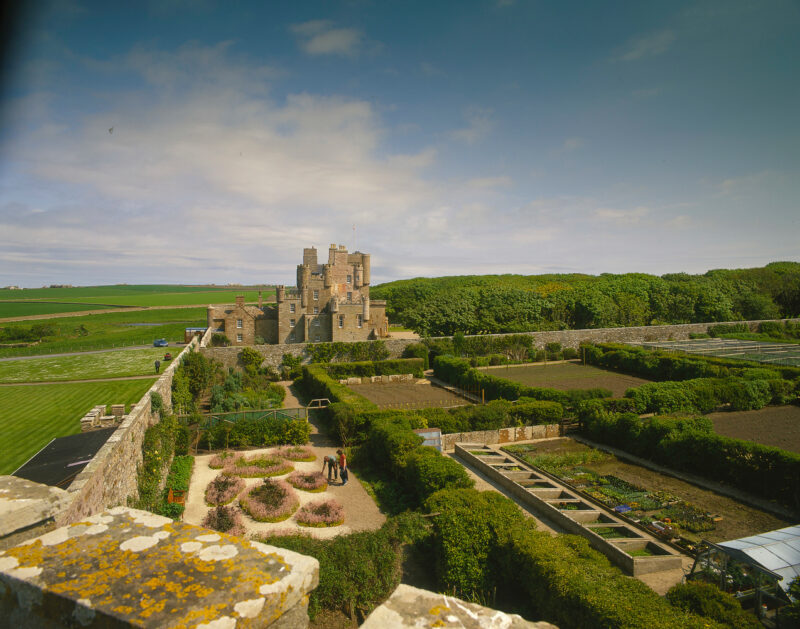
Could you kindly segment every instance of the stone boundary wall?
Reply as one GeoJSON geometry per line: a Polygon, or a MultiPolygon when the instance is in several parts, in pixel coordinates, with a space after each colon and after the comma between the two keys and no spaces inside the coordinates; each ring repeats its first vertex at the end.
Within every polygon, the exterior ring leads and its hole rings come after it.
{"type": "Polygon", "coordinates": [[[561,436],[560,424],[539,425],[503,428],[497,430],[475,431],[458,433],[442,434],[442,445],[443,451],[454,451],[456,443],[491,445],[557,437],[561,436]]]}
{"type": "Polygon", "coordinates": [[[134,498],[138,495],[137,480],[137,469],[142,463],[142,445],[145,430],[159,420],[151,412],[151,391],[160,393],[166,407],[171,406],[171,386],[174,373],[185,353],[190,352],[200,343],[195,337],[169,365],[158,379],[131,410],[116,430],[68,488],[69,506],[56,517],[56,525],[61,526],[75,522],[114,506],[125,505],[129,496],[134,498]]]}
{"type": "MultiPolygon", "coordinates": [[[[600,343],[605,342],[612,342],[633,344],[647,342],[673,340],[687,340],[692,333],[707,333],[709,327],[722,324],[732,325],[739,323],[747,324],[751,331],[755,331],[760,323],[773,320],[755,320],[753,321],[715,322],[688,324],[571,330],[527,332],[517,333],[533,337],[534,347],[538,349],[544,349],[547,343],[559,343],[565,348],[577,349],[582,342],[600,343]]],[[[305,351],[307,343],[273,344],[251,346],[264,356],[265,364],[275,367],[280,365],[283,354],[288,353],[308,361],[305,351]]],[[[238,359],[242,347],[230,347],[212,348],[201,344],[201,351],[205,356],[219,361],[226,367],[242,366],[238,359]]],[[[399,358],[408,345],[420,342],[419,339],[391,339],[381,339],[390,353],[389,358],[399,358]]],[[[512,334],[494,334],[490,335],[473,335],[466,337],[479,336],[502,337],[512,334]]],[[[782,319],[774,321],[787,321],[800,322],[800,319],[782,319]]],[[[210,332],[205,334],[210,340],[210,332]]],[[[432,337],[436,338],[452,338],[450,337],[432,337]]]]}

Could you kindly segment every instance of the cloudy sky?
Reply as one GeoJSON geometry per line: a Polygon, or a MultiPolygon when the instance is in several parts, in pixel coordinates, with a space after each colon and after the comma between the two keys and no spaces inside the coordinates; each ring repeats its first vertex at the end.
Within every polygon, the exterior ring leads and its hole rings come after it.
{"type": "Polygon", "coordinates": [[[341,243],[373,254],[373,283],[407,277],[474,273],[619,272],[703,272],[711,268],[759,266],[774,260],[800,260],[800,5],[795,1],[603,2],[512,0],[459,1],[239,2],[156,0],[149,2],[29,2],[4,53],[0,110],[0,285],[135,283],[293,283],[302,247],[341,243]]]}

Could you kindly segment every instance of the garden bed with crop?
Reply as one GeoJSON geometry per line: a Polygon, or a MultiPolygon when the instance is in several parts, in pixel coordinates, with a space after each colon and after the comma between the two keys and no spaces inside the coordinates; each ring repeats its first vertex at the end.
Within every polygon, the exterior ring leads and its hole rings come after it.
{"type": "Polygon", "coordinates": [[[413,408],[438,406],[445,407],[460,406],[468,404],[467,400],[443,388],[429,384],[417,384],[413,382],[396,382],[394,383],[383,383],[352,385],[348,385],[352,390],[367,399],[381,408],[413,408]]]}
{"type": "Polygon", "coordinates": [[[788,405],[786,406],[771,406],[759,410],[712,413],[707,416],[713,422],[714,432],[727,437],[752,441],[763,445],[776,447],[793,452],[800,453],[800,406],[788,405]]]}

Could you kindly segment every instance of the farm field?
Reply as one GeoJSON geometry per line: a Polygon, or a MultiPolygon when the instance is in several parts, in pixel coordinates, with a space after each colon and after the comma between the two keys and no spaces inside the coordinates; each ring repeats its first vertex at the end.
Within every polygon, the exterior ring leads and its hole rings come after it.
{"type": "Polygon", "coordinates": [[[7,318],[20,317],[32,315],[45,315],[74,312],[98,309],[98,305],[90,304],[59,303],[38,301],[8,302],[4,302],[0,301],[0,318],[7,318]]]}
{"type": "Polygon", "coordinates": [[[614,397],[621,397],[628,388],[640,386],[650,381],[640,378],[626,375],[572,362],[567,362],[547,365],[542,364],[499,367],[480,369],[490,375],[518,382],[528,386],[551,388],[564,391],[572,389],[605,388],[611,390],[614,397]]]}
{"type": "Polygon", "coordinates": [[[454,394],[447,390],[430,384],[416,384],[412,382],[398,382],[377,384],[348,385],[352,390],[382,408],[410,408],[433,407],[438,406],[443,407],[462,406],[470,403],[466,400],[454,394]]]}
{"type": "Polygon", "coordinates": [[[10,474],[54,438],[80,432],[80,418],[92,407],[99,404],[126,403],[137,403],[155,380],[142,380],[64,384],[52,384],[9,386],[0,388],[0,451],[3,455],[0,459],[0,474],[10,474]]]}
{"type": "Polygon", "coordinates": [[[183,342],[185,327],[204,327],[207,321],[207,312],[205,308],[178,308],[140,311],[123,311],[111,313],[68,317],[32,322],[26,321],[2,324],[3,328],[21,327],[28,329],[34,324],[46,323],[55,329],[55,334],[47,337],[39,343],[23,347],[0,347],[0,357],[24,356],[105,349],[136,345],[152,345],[153,339],[166,338],[170,343],[183,342]]]}
{"type": "MultiPolygon", "coordinates": [[[[169,365],[163,362],[163,357],[168,348],[149,348],[133,350],[120,350],[97,353],[53,357],[33,358],[0,362],[0,383],[47,382],[147,375],[154,374],[154,363],[156,359],[162,360],[163,368],[169,365]]],[[[172,355],[176,357],[180,348],[175,348],[172,355]]]]}
{"type": "Polygon", "coordinates": [[[651,492],[665,492],[689,503],[702,511],[721,516],[721,520],[714,523],[714,529],[694,534],[684,532],[685,536],[696,540],[705,539],[714,542],[735,539],[787,526],[791,524],[772,515],[680,480],[639,466],[627,463],[568,438],[561,438],[528,445],[528,456],[534,457],[542,454],[572,456],[588,453],[590,460],[579,465],[580,469],[602,476],[612,475],[626,482],[651,492]]]}
{"type": "Polygon", "coordinates": [[[768,407],[758,410],[748,411],[711,413],[707,417],[712,421],[715,432],[721,435],[733,438],[747,440],[769,446],[773,446],[789,451],[800,453],[800,407],[792,405],[768,407]]]}

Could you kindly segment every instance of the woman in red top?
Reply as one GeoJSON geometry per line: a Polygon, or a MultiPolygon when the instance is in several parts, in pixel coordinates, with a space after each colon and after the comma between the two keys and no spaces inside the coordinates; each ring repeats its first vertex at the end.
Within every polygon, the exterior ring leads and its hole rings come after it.
{"type": "Polygon", "coordinates": [[[348,478],[348,472],[346,456],[340,448],[337,452],[338,456],[339,454],[338,463],[340,475],[342,481],[342,485],[347,484],[348,478]]]}

